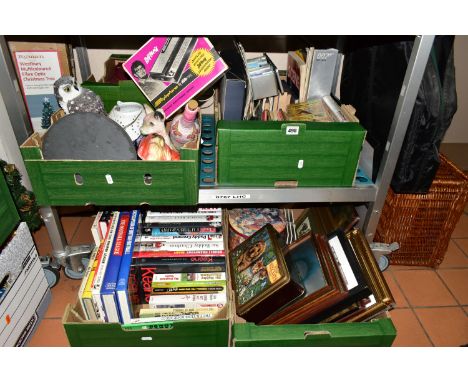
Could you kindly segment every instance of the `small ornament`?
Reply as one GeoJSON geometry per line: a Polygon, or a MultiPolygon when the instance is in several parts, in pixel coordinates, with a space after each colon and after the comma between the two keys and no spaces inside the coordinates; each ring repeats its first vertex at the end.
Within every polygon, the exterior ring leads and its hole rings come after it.
{"type": "Polygon", "coordinates": [[[54,82],[54,93],[58,103],[65,112],[67,114],[78,112],[89,112],[98,113],[106,115],[103,103],[100,97],[90,90],[79,86],[76,82],[74,77],[68,76],[63,76],[54,82]]]}
{"type": "Polygon", "coordinates": [[[42,104],[43,105],[42,112],[41,126],[43,129],[47,129],[50,127],[51,123],[51,118],[54,112],[54,110],[50,102],[49,98],[45,97],[44,98],[42,104]]]}
{"type": "Polygon", "coordinates": [[[139,147],[137,153],[140,158],[144,160],[162,160],[166,161],[173,160],[180,160],[180,156],[178,152],[165,143],[165,141],[163,137],[157,134],[151,134],[144,137],[140,142],[139,147]]]}
{"type": "Polygon", "coordinates": [[[165,116],[163,110],[158,110],[154,111],[152,108],[145,104],[146,115],[144,118],[143,124],[140,129],[141,135],[147,135],[156,134],[160,136],[164,139],[165,144],[173,150],[175,149],[168,135],[165,123],[165,116]]]}
{"type": "Polygon", "coordinates": [[[197,119],[197,114],[199,110],[197,101],[191,100],[187,104],[183,113],[178,115],[172,120],[170,128],[170,138],[175,148],[178,150],[188,142],[196,141],[200,132],[199,125],[197,119]]]}
{"type": "Polygon", "coordinates": [[[143,124],[144,119],[146,114],[145,109],[141,104],[134,102],[125,102],[117,101],[117,105],[113,107],[109,114],[109,117],[123,127],[131,139],[132,141],[136,141],[141,135],[140,130],[143,124]]]}

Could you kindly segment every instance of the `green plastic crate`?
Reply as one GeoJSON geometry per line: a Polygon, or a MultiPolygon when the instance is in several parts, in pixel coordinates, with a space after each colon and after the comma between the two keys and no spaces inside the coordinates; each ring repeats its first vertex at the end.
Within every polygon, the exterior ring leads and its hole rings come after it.
{"type": "Polygon", "coordinates": [[[347,323],[313,324],[295,325],[256,325],[252,323],[236,324],[233,325],[233,337],[232,342],[233,346],[240,347],[280,346],[299,347],[351,346],[355,347],[360,346],[372,347],[379,346],[391,346],[396,336],[396,330],[390,318],[382,318],[369,322],[347,323]]]}
{"type": "MultiPolygon", "coordinates": [[[[199,176],[199,141],[195,148],[182,148],[180,151],[181,161],[91,161],[69,160],[43,160],[41,137],[36,133],[21,146],[21,152],[39,205],[85,205],[89,204],[100,205],[138,205],[144,203],[150,205],[194,205],[198,203],[199,176]],[[109,174],[112,180],[109,184],[109,174]]],[[[126,102],[130,101],[144,103],[146,99],[132,81],[121,81],[119,85],[95,83],[84,83],[83,86],[93,90],[101,97],[108,112],[118,100],[126,102]]]]}
{"type": "Polygon", "coordinates": [[[359,123],[274,122],[252,121],[219,121],[217,125],[218,136],[217,140],[218,158],[218,166],[217,181],[220,186],[257,186],[272,187],[276,186],[311,187],[344,187],[353,185],[361,148],[365,137],[365,131],[359,123]]]}
{"type": "Polygon", "coordinates": [[[2,172],[0,170],[0,247],[8,237],[16,226],[20,219],[15,205],[10,192],[7,184],[2,172]]]}
{"type": "Polygon", "coordinates": [[[113,346],[124,347],[155,347],[159,346],[174,347],[180,346],[189,347],[197,346],[212,347],[226,347],[229,343],[229,319],[224,319],[201,321],[190,321],[167,323],[161,325],[161,328],[148,330],[124,330],[120,324],[114,323],[79,322],[71,312],[71,306],[69,305],[64,315],[63,322],[64,328],[69,341],[70,345],[76,347],[109,347],[113,346]]]}

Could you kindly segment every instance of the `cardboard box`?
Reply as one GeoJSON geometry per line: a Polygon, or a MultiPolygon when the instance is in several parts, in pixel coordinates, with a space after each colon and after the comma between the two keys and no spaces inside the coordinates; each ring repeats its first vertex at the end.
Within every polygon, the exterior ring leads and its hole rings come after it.
{"type": "Polygon", "coordinates": [[[219,186],[229,186],[300,187],[305,186],[338,187],[353,186],[360,152],[365,136],[365,130],[357,123],[279,122],[247,121],[219,121],[217,125],[218,135],[217,139],[218,161],[217,181],[219,186]]]}
{"type": "MultiPolygon", "coordinates": [[[[35,133],[21,146],[21,152],[39,205],[137,205],[144,203],[151,205],[195,205],[198,201],[199,177],[199,139],[180,150],[181,161],[90,161],[68,160],[44,160],[42,154],[42,140],[40,135],[35,133]],[[83,182],[77,182],[76,178],[77,174],[81,176],[83,182]],[[113,183],[109,183],[107,174],[111,176],[113,183]]],[[[125,102],[131,101],[145,103],[146,99],[132,81],[122,81],[118,84],[84,83],[83,86],[92,90],[102,98],[107,112],[111,110],[118,100],[125,102]]]]}
{"type": "MultiPolygon", "coordinates": [[[[229,289],[228,294],[229,304],[220,319],[207,321],[193,321],[171,322],[162,323],[155,329],[136,331],[125,331],[120,324],[116,324],[88,321],[84,321],[79,304],[67,307],[63,319],[63,324],[71,346],[237,346],[390,346],[396,336],[396,330],[390,318],[385,313],[370,322],[288,325],[256,325],[252,323],[247,323],[236,315],[232,288],[228,282],[229,289]]],[[[227,226],[225,225],[224,233],[225,247],[227,249],[227,226]]]]}
{"type": "Polygon", "coordinates": [[[2,251],[0,255],[0,283],[3,293],[0,297],[0,346],[23,346],[27,343],[39,324],[46,310],[51,297],[48,283],[41,265],[35,245],[26,223],[22,221],[11,240],[2,251]]]}

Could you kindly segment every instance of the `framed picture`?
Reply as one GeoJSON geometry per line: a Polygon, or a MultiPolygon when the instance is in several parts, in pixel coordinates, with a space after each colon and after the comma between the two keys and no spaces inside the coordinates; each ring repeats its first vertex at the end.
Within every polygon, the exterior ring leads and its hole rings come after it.
{"type": "Polygon", "coordinates": [[[286,262],[291,273],[291,277],[301,283],[304,288],[304,293],[300,298],[285,306],[261,322],[261,324],[292,324],[301,323],[309,319],[340,302],[347,297],[348,293],[344,290],[343,283],[330,255],[325,238],[320,236],[309,233],[289,246],[285,255],[286,262]]]}
{"type": "Polygon", "coordinates": [[[235,292],[236,308],[237,314],[248,321],[257,322],[264,318],[280,307],[302,294],[305,290],[291,278],[282,252],[277,241],[277,233],[271,225],[267,224],[232,251],[229,255],[233,288],[235,292]]]}
{"type": "Polygon", "coordinates": [[[363,270],[364,275],[372,292],[364,306],[360,307],[357,311],[345,314],[338,322],[356,322],[369,320],[377,315],[394,307],[395,301],[371,250],[367,241],[360,230],[355,229],[345,234],[350,243],[363,270]]]}

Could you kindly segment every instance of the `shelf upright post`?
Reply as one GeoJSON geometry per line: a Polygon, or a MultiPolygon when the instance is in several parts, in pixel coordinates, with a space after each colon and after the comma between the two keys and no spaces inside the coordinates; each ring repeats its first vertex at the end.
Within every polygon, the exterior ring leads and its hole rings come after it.
{"type": "Polygon", "coordinates": [[[416,36],[397,104],[392,122],[385,149],[376,180],[377,192],[375,201],[369,203],[363,227],[367,240],[372,243],[391,181],[397,162],[417,95],[434,40],[434,36],[416,36]]]}

